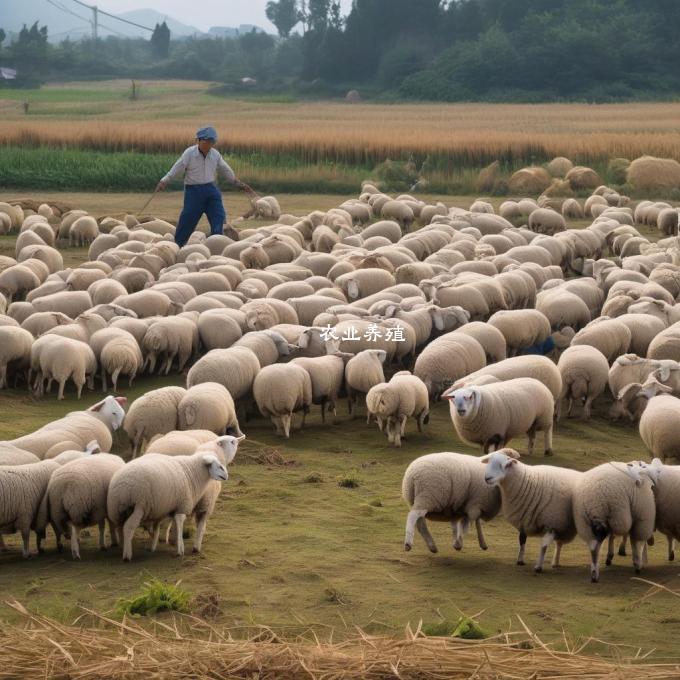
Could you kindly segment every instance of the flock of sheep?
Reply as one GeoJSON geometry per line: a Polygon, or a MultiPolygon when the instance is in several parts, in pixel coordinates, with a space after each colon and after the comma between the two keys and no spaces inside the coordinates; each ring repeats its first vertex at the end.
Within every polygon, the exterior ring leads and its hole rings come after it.
{"type": "Polygon", "coordinates": [[[164,518],[173,521],[167,536],[183,554],[182,527],[192,515],[198,523],[194,550],[200,550],[206,523],[243,434],[240,424],[257,410],[287,439],[294,430],[293,416],[319,404],[323,420],[345,396],[350,413],[362,404],[392,445],[401,446],[409,417],[421,429],[427,425],[431,401],[448,398],[453,426],[460,440],[481,446],[484,459],[442,452],[414,460],[404,476],[403,495],[410,506],[404,543],[409,550],[417,527],[431,550],[436,551],[425,518],[452,521],[458,549],[469,524],[475,522],[481,547],[486,548],[481,524],[501,511],[520,534],[520,563],[527,536],[541,536],[540,571],[548,546],[556,540],[557,552],[578,534],[590,545],[592,578],[597,581],[599,548],[608,537],[610,562],[614,537],[630,538],[636,569],[655,527],[669,538],[669,557],[680,534],[680,509],[674,500],[680,409],[680,270],[679,211],[666,203],[642,201],[632,209],[627,198],[602,185],[583,202],[546,196],[503,202],[497,213],[489,202],[477,200],[467,209],[425,203],[408,194],[392,198],[367,181],[359,196],[331,210],[300,215],[282,214],[276,198],[263,199],[270,224],[208,237],[197,231],[181,249],[174,242],[174,225],[157,218],[103,217],[32,202],[0,203],[0,233],[17,232],[15,258],[0,256],[0,387],[25,388],[42,397],[56,381],[60,400],[70,380],[81,398],[84,388],[118,391],[120,379],[146,373],[185,374],[186,384],[149,391],[124,410],[124,399],[112,397],[0,446],[0,532],[21,531],[27,556],[29,531],[36,531],[39,547],[50,524],[58,540],[70,531],[72,554],[79,558],[78,534],[85,525],[98,525],[103,548],[105,520],[109,520],[112,543],[123,542],[123,558],[132,559],[132,535],[138,526],[147,527],[155,550],[164,518]],[[611,463],[583,473],[552,466],[525,466],[507,445],[514,438],[527,435],[529,455],[540,431],[546,456],[552,453],[553,422],[560,419],[563,402],[582,404],[584,419],[609,387],[613,397],[610,417],[640,420],[640,434],[655,462],[611,463]],[[133,449],[130,463],[108,453],[115,429],[123,428],[133,449]],[[65,268],[60,248],[88,243],[88,261],[65,268]],[[660,241],[644,237],[638,226],[658,226],[660,241]],[[592,220],[587,228],[568,228],[573,218],[592,220]]]}

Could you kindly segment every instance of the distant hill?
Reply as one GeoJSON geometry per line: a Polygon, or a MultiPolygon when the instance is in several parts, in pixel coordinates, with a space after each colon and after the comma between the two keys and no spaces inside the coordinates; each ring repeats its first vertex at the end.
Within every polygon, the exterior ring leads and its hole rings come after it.
{"type": "Polygon", "coordinates": [[[233,27],[213,26],[208,31],[209,35],[217,37],[236,37],[254,31],[260,33],[266,32],[261,27],[251,24],[240,24],[237,29],[233,27]]]}
{"type": "MultiPolygon", "coordinates": [[[[140,9],[117,14],[122,18],[153,28],[157,24],[166,21],[172,37],[181,37],[204,33],[197,28],[180,22],[153,9],[140,9]]],[[[130,35],[139,36],[147,36],[148,32],[109,19],[106,17],[102,18],[108,20],[103,23],[110,24],[112,28],[130,35]]]]}

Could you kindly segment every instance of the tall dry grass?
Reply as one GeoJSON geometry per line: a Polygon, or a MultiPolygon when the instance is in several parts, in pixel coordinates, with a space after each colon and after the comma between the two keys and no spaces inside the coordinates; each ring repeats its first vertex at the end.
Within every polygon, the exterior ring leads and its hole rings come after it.
{"type": "Polygon", "coordinates": [[[542,161],[561,154],[581,163],[601,163],[612,157],[634,158],[646,154],[680,159],[680,104],[666,103],[607,105],[566,104],[562,105],[500,105],[478,104],[435,105],[384,105],[329,103],[270,104],[261,102],[227,101],[203,97],[192,111],[165,106],[162,111],[152,102],[133,108],[125,102],[111,107],[107,114],[83,117],[9,116],[0,122],[0,145],[53,146],[108,151],[177,152],[190,143],[196,123],[209,119],[221,132],[220,148],[235,154],[265,154],[285,165],[290,160],[306,163],[338,163],[371,167],[387,158],[430,157],[430,162],[445,172],[452,166],[479,167],[497,159],[509,166],[542,161]]]}

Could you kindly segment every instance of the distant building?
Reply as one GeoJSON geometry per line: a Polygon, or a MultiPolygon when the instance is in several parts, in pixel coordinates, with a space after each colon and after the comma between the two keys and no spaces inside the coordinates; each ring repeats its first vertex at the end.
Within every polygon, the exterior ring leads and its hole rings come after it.
{"type": "Polygon", "coordinates": [[[17,71],[14,69],[4,67],[0,67],[0,78],[7,80],[12,80],[16,79],[17,75],[17,71]]]}
{"type": "Polygon", "coordinates": [[[234,38],[251,32],[262,33],[266,32],[258,26],[249,24],[241,24],[237,27],[213,26],[207,31],[209,36],[223,38],[234,38]]]}

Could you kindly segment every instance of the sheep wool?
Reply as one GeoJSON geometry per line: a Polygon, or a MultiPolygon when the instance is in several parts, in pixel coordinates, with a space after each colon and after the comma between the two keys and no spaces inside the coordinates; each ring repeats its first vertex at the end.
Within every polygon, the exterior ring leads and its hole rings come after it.
{"type": "Polygon", "coordinates": [[[177,408],[179,429],[197,429],[210,430],[218,434],[234,434],[238,436],[242,435],[236,415],[234,401],[228,390],[221,384],[214,382],[204,382],[188,389],[179,402],[177,408]]]}
{"type": "Polygon", "coordinates": [[[560,419],[562,402],[565,398],[569,401],[567,416],[571,415],[574,400],[583,402],[583,420],[590,420],[592,402],[604,392],[608,382],[609,368],[607,360],[601,352],[593,347],[584,345],[570,347],[565,350],[560,357],[557,366],[561,376],[563,387],[557,402],[556,417],[560,419]]]}

